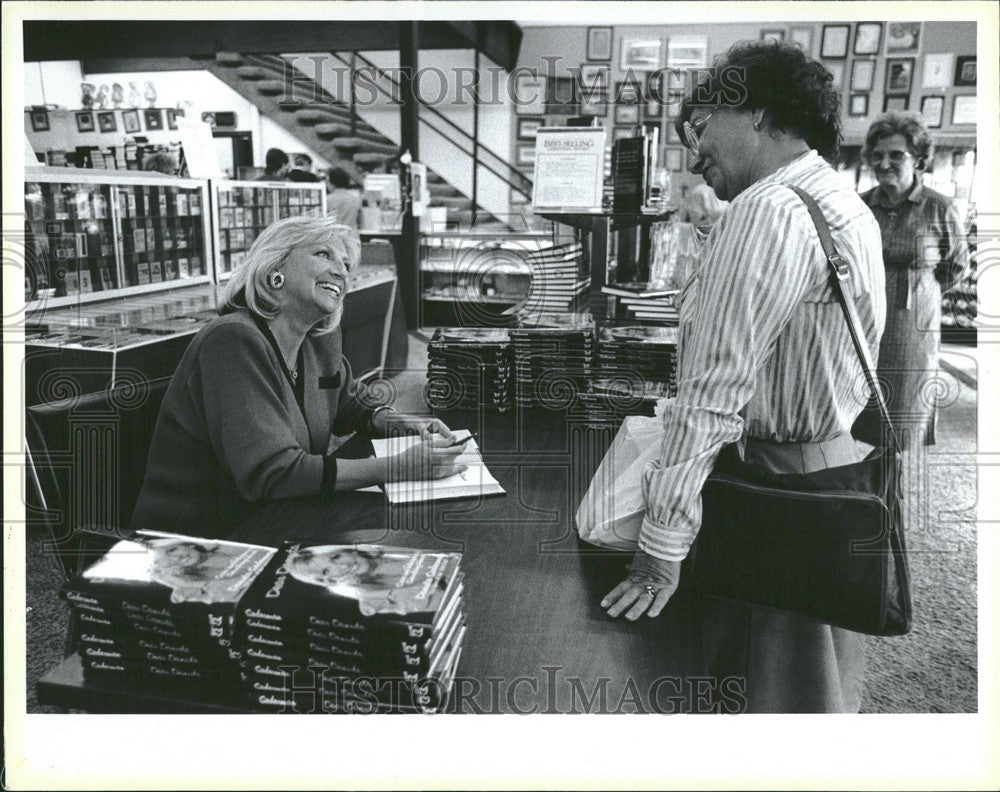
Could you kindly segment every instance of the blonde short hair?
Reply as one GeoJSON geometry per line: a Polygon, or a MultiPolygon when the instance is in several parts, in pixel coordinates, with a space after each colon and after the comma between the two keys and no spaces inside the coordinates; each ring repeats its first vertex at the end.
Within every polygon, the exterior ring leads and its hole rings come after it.
{"type": "MultiPolygon", "coordinates": [[[[291,250],[301,245],[326,244],[334,240],[339,241],[344,247],[349,259],[349,270],[354,269],[360,260],[361,244],[356,230],[323,217],[295,216],[277,221],[266,228],[256,239],[250,249],[244,264],[235,270],[229,279],[220,313],[226,313],[240,309],[246,309],[264,319],[273,319],[281,308],[268,277],[280,268],[291,250]]],[[[331,318],[317,325],[311,332],[316,335],[333,331],[337,328],[336,317],[331,318]]]]}

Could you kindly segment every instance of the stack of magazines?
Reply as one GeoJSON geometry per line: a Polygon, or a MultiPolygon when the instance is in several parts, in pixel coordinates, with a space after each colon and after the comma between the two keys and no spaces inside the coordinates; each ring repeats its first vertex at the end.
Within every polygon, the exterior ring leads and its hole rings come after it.
{"type": "Polygon", "coordinates": [[[569,407],[580,393],[585,392],[593,375],[593,363],[595,332],[593,317],[589,314],[541,314],[521,319],[520,326],[509,331],[513,348],[515,373],[515,402],[522,407],[541,407],[556,409],[569,407]]]}
{"type": "Polygon", "coordinates": [[[427,397],[431,408],[443,410],[454,409],[488,410],[503,413],[510,409],[512,402],[512,358],[508,330],[501,328],[439,328],[434,334],[428,346],[427,397]]]}
{"type": "Polygon", "coordinates": [[[275,555],[275,549],[231,542],[213,541],[141,530],[130,539],[117,542],[106,555],[65,585],[62,594],[76,615],[80,636],[80,655],[86,681],[106,686],[137,683],[144,687],[182,691],[200,699],[236,703],[241,690],[239,663],[232,642],[232,623],[237,604],[254,579],[275,555]]]}
{"type": "Polygon", "coordinates": [[[573,311],[589,287],[590,279],[582,269],[582,243],[575,242],[543,249],[528,254],[525,259],[531,270],[532,277],[530,294],[526,301],[517,307],[517,313],[522,316],[549,313],[573,311]]]}
{"type": "Polygon", "coordinates": [[[461,653],[465,629],[459,554],[365,545],[329,545],[308,547],[286,542],[241,600],[234,641],[240,654],[251,707],[264,712],[438,712],[445,709],[461,653]]]}

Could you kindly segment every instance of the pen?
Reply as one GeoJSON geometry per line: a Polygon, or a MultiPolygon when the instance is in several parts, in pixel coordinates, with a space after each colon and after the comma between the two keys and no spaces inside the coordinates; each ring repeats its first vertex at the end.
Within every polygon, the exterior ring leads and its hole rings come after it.
{"type": "Polygon", "coordinates": [[[452,448],[465,443],[469,440],[477,437],[477,433],[471,433],[466,437],[461,439],[447,445],[445,448],[452,448]]]}

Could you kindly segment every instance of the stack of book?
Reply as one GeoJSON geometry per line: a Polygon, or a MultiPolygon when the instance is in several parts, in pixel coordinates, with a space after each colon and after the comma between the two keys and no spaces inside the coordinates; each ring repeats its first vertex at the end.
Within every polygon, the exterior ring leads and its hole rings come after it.
{"type": "Polygon", "coordinates": [[[673,287],[659,288],[648,282],[637,282],[635,283],[616,283],[602,287],[602,292],[617,298],[619,303],[626,309],[627,316],[631,320],[654,321],[664,325],[677,326],[679,318],[676,303],[676,296],[679,290],[673,287]]]}
{"type": "Polygon", "coordinates": [[[520,326],[510,330],[515,372],[515,403],[522,407],[564,408],[570,406],[578,395],[586,391],[593,374],[593,360],[595,333],[593,317],[589,314],[540,314],[522,319],[520,326]]]}
{"type": "Polygon", "coordinates": [[[607,326],[602,328],[598,339],[595,372],[595,380],[618,384],[618,389],[625,388],[635,396],[644,398],[676,395],[677,329],[673,327],[641,326],[632,325],[628,326],[607,326]]]}
{"type": "Polygon", "coordinates": [[[238,602],[254,578],[274,556],[275,549],[231,542],[212,541],[149,531],[138,531],[132,539],[119,541],[98,561],[65,585],[62,595],[75,613],[80,634],[80,655],[86,681],[104,686],[133,685],[182,691],[200,699],[236,703],[241,691],[238,657],[232,644],[232,625],[238,602]]]}
{"type": "Polygon", "coordinates": [[[515,309],[521,317],[549,313],[572,312],[589,287],[589,276],[583,270],[583,249],[581,243],[576,242],[543,249],[530,253],[524,258],[532,273],[530,294],[526,300],[515,309]]]}
{"type": "Polygon", "coordinates": [[[309,547],[286,542],[242,598],[235,626],[235,643],[242,657],[246,685],[252,708],[267,712],[439,712],[446,707],[461,652],[465,631],[460,554],[366,545],[330,545],[309,547]]]}
{"type": "Polygon", "coordinates": [[[510,409],[512,402],[512,357],[508,330],[501,328],[439,328],[435,332],[428,346],[427,397],[429,405],[435,409],[483,409],[503,413],[510,409]]]}

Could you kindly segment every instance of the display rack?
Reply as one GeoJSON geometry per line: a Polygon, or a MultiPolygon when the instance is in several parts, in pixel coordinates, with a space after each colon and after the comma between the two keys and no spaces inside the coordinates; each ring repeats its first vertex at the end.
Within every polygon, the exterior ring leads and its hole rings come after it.
{"type": "Polygon", "coordinates": [[[248,250],[259,233],[274,221],[293,215],[314,214],[321,217],[326,215],[326,194],[324,183],[212,180],[212,225],[215,230],[214,243],[217,279],[225,280],[236,266],[242,263],[248,250]]]}
{"type": "Polygon", "coordinates": [[[420,241],[420,257],[421,327],[451,326],[509,326],[513,319],[503,313],[527,298],[531,289],[532,271],[527,259],[529,255],[557,243],[559,239],[557,229],[546,232],[524,233],[497,233],[439,232],[423,234],[420,241]]]}
{"type": "Polygon", "coordinates": [[[210,281],[208,193],[205,181],[146,174],[91,172],[74,169],[41,167],[28,169],[25,176],[25,242],[27,257],[25,272],[25,299],[29,306],[55,308],[210,281]]]}

